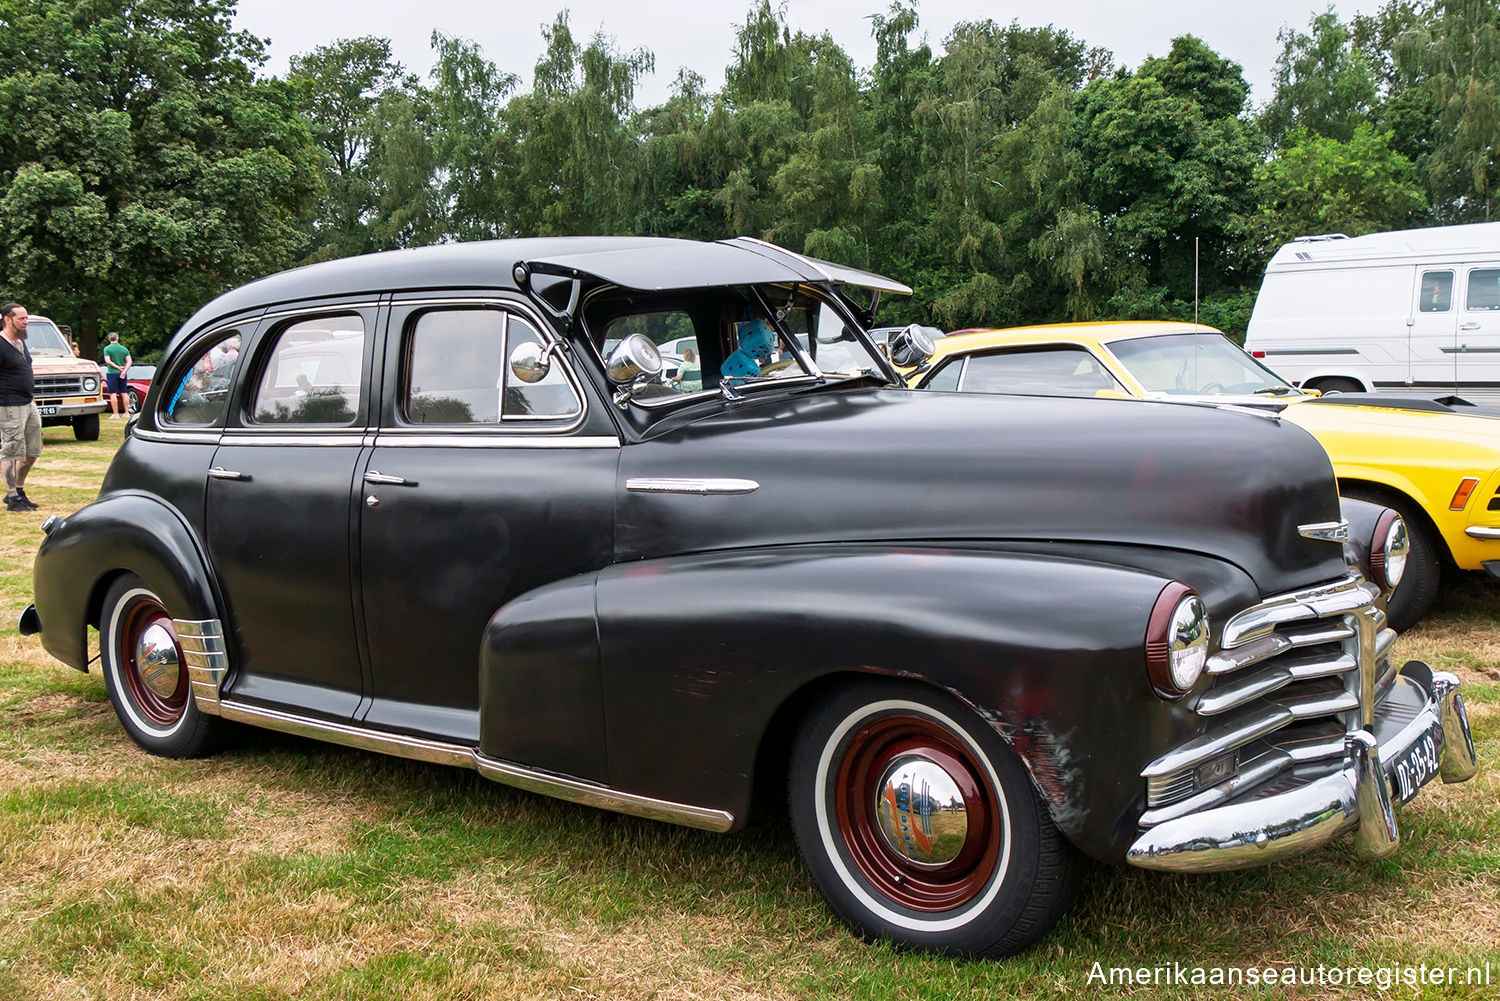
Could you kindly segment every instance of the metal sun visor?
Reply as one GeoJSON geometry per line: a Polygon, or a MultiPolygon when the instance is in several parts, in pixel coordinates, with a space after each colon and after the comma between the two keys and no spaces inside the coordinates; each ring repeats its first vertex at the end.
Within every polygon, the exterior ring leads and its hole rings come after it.
{"type": "Polygon", "coordinates": [[[799,255],[765,242],[743,237],[715,243],[701,243],[666,239],[641,241],[616,249],[554,255],[516,263],[516,280],[524,287],[531,283],[533,296],[560,317],[571,318],[577,310],[583,281],[591,279],[635,291],[660,292],[751,285],[808,283],[858,286],[877,293],[887,291],[905,295],[913,293],[909,286],[881,276],[799,255]],[[565,305],[550,289],[540,289],[530,276],[544,276],[568,283],[565,305]]]}

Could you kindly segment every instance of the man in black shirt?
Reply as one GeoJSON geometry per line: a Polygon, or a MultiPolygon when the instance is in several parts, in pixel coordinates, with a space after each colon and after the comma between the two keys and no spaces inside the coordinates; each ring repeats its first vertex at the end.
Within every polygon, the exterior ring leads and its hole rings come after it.
{"type": "Polygon", "coordinates": [[[9,302],[0,307],[0,379],[0,474],[4,480],[6,490],[4,502],[7,511],[32,511],[39,507],[27,498],[23,488],[26,477],[40,453],[42,441],[40,417],[33,402],[35,385],[31,357],[25,343],[29,314],[19,303],[9,302]]]}

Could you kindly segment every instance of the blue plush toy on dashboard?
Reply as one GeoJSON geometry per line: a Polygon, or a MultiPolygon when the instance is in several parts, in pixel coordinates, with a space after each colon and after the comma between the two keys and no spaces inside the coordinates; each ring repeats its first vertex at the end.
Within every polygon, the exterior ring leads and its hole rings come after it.
{"type": "Polygon", "coordinates": [[[725,378],[752,378],[759,375],[761,367],[771,361],[775,349],[776,337],[768,323],[762,319],[756,319],[739,325],[739,349],[727,356],[721,366],[721,375],[725,378]]]}

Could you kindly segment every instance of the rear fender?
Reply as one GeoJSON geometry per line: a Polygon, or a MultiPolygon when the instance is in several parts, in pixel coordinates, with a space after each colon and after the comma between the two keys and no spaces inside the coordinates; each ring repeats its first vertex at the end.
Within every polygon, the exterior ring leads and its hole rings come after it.
{"type": "Polygon", "coordinates": [[[34,564],[34,595],[44,649],[59,660],[80,670],[88,670],[87,626],[99,624],[101,600],[111,581],[123,571],[139,575],[162,599],[175,618],[217,619],[219,607],[199,540],[178,512],[147,494],[124,490],[86,507],[58,523],[41,543],[34,564]]]}

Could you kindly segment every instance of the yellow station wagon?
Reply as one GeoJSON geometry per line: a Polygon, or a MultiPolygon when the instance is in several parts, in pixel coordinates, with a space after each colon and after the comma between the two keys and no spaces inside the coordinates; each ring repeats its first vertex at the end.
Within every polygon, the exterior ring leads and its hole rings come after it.
{"type": "Polygon", "coordinates": [[[1336,394],[1322,397],[1299,391],[1209,326],[1174,322],[1108,322],[959,332],[937,341],[929,360],[908,378],[914,386],[935,390],[1055,396],[1135,397],[1148,400],[1245,405],[1275,411],[1312,434],[1328,452],[1344,496],[1377,502],[1400,510],[1411,532],[1413,549],[1404,579],[1390,602],[1389,614],[1396,629],[1407,629],[1427,612],[1436,594],[1443,565],[1500,576],[1500,412],[1383,394],[1336,394]]]}

